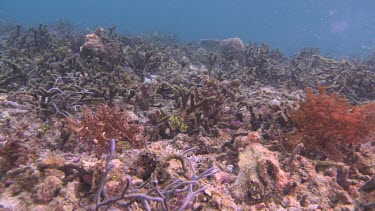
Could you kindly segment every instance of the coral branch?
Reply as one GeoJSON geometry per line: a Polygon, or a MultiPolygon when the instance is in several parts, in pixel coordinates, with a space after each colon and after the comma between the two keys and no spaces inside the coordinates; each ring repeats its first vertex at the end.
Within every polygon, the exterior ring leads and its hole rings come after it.
{"type": "MultiPolygon", "coordinates": [[[[98,187],[95,198],[96,202],[95,210],[98,211],[103,207],[109,208],[114,205],[125,208],[129,208],[136,201],[142,202],[145,210],[151,210],[150,203],[155,202],[158,210],[163,210],[168,211],[173,206],[173,210],[178,210],[180,211],[185,210],[189,207],[192,200],[199,194],[206,189],[203,187],[199,187],[199,180],[210,176],[217,173],[214,167],[209,168],[200,175],[196,175],[196,171],[192,162],[184,155],[179,155],[173,154],[166,157],[158,166],[154,171],[153,176],[145,183],[130,190],[132,183],[130,177],[126,177],[126,184],[121,194],[110,199],[107,194],[105,185],[107,177],[113,166],[110,164],[115,148],[115,143],[114,139],[111,139],[110,151],[107,157],[105,168],[105,172],[98,187]],[[185,166],[185,160],[187,160],[192,174],[190,180],[177,179],[163,188],[158,186],[158,181],[156,177],[166,163],[172,159],[180,160],[185,173],[188,171],[185,166]],[[181,204],[176,207],[169,203],[173,197],[181,194],[186,194],[181,204]],[[154,187],[144,193],[141,192],[140,188],[145,187],[148,183],[154,187]],[[101,196],[103,196],[105,200],[101,202],[101,196]],[[199,188],[197,190],[197,184],[199,188]]],[[[185,154],[193,150],[192,148],[183,153],[185,154]]]]}

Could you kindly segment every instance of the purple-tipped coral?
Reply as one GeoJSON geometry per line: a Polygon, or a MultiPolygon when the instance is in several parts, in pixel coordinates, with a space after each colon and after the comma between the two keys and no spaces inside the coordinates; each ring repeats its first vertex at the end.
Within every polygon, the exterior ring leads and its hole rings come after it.
{"type": "MultiPolygon", "coordinates": [[[[126,184],[118,195],[110,197],[107,192],[107,188],[106,184],[108,175],[114,166],[111,163],[115,149],[115,140],[111,139],[110,151],[107,157],[104,174],[100,182],[95,198],[96,202],[96,206],[95,210],[99,211],[102,208],[108,209],[113,206],[122,208],[129,209],[133,203],[138,202],[143,205],[144,210],[152,210],[154,209],[167,211],[170,210],[185,210],[192,206],[192,202],[197,196],[206,189],[203,187],[199,187],[199,180],[210,176],[218,172],[214,170],[214,166],[208,169],[199,175],[198,176],[193,164],[188,158],[183,155],[169,155],[164,160],[159,163],[150,179],[138,186],[133,185],[130,176],[126,177],[126,184]],[[166,164],[170,159],[176,159],[181,161],[182,167],[186,174],[192,174],[185,179],[180,178],[163,187],[158,185],[158,176],[161,172],[166,164]],[[186,168],[185,160],[188,161],[190,172],[186,168]],[[147,191],[143,191],[141,190],[147,186],[149,187],[147,191]],[[103,196],[104,201],[101,200],[103,196]]],[[[188,152],[192,150],[187,150],[184,154],[188,152]]]]}

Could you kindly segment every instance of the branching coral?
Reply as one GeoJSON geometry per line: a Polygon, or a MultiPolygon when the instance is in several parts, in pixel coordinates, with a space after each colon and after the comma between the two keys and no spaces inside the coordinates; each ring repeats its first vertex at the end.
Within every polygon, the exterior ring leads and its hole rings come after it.
{"type": "Polygon", "coordinates": [[[154,72],[158,71],[161,66],[163,57],[162,52],[167,49],[168,45],[164,46],[154,46],[149,42],[141,37],[136,37],[139,43],[134,45],[128,45],[124,48],[123,52],[125,53],[125,59],[129,66],[140,76],[144,79],[145,74],[148,72],[154,72]]]}
{"type": "Polygon", "coordinates": [[[224,105],[226,98],[225,93],[226,95],[230,91],[228,87],[222,88],[223,84],[216,80],[207,80],[201,85],[192,87],[189,89],[183,86],[173,85],[164,82],[156,92],[164,97],[162,98],[169,98],[174,100],[177,109],[177,113],[172,115],[168,118],[168,126],[161,126],[161,124],[165,125],[166,121],[157,120],[156,115],[151,115],[150,120],[153,125],[158,127],[159,130],[168,128],[174,131],[180,132],[195,133],[201,132],[203,135],[212,136],[216,134],[216,126],[225,126],[229,125],[230,120],[235,119],[235,117],[226,115],[226,111],[224,105]]]}
{"type": "Polygon", "coordinates": [[[213,128],[217,126],[220,121],[225,121],[221,119],[223,119],[224,115],[224,106],[225,97],[220,88],[220,83],[215,80],[210,80],[205,82],[201,88],[195,87],[191,91],[189,96],[190,100],[187,104],[186,108],[182,112],[182,116],[185,116],[187,124],[191,130],[196,130],[202,132],[207,135],[212,135],[215,133],[213,128]]]}
{"type": "Polygon", "coordinates": [[[14,95],[18,98],[24,99],[31,103],[40,105],[38,109],[40,117],[48,117],[52,114],[58,114],[66,117],[70,115],[76,108],[88,103],[100,101],[112,102],[115,97],[124,96],[127,91],[127,86],[131,84],[128,79],[128,73],[125,69],[124,64],[124,56],[122,50],[120,41],[111,38],[101,37],[100,42],[103,46],[102,53],[86,55],[87,47],[79,54],[75,54],[70,50],[70,46],[62,38],[53,36],[47,27],[41,25],[39,28],[32,28],[26,32],[19,29],[15,32],[14,36],[9,38],[12,41],[6,42],[9,56],[1,58],[3,63],[0,69],[0,92],[7,92],[13,90],[18,90],[14,95]]]}
{"type": "Polygon", "coordinates": [[[150,179],[143,184],[134,188],[129,175],[126,179],[127,182],[121,194],[110,198],[107,192],[106,182],[109,173],[113,167],[111,163],[115,149],[115,142],[112,138],[110,146],[110,151],[107,158],[105,166],[105,172],[100,183],[95,197],[96,201],[96,206],[95,210],[99,211],[103,208],[109,209],[113,206],[129,209],[134,202],[140,202],[143,206],[145,210],[153,210],[156,208],[158,210],[187,210],[191,205],[191,201],[195,199],[195,198],[206,189],[200,186],[199,180],[210,176],[217,173],[214,167],[209,168],[201,174],[197,175],[192,161],[191,161],[184,155],[192,150],[192,149],[185,151],[183,155],[177,155],[173,154],[166,157],[163,161],[159,163],[150,179]],[[191,176],[186,180],[180,178],[163,187],[159,187],[157,177],[168,161],[174,159],[179,160],[185,173],[190,172],[185,166],[185,159],[189,164],[191,176]],[[152,187],[144,193],[140,189],[148,185],[152,187]],[[153,202],[157,204],[154,209],[150,209],[155,205],[151,205],[153,202]],[[102,195],[104,197],[104,201],[100,200],[102,195]]]}
{"type": "Polygon", "coordinates": [[[52,48],[57,40],[53,38],[55,38],[52,33],[49,32],[47,25],[40,24],[38,27],[33,27],[29,28],[27,32],[21,33],[23,32],[22,28],[19,24],[15,31],[7,40],[7,44],[11,47],[22,49],[22,51],[26,50],[26,52],[29,56],[33,56],[36,54],[43,53],[48,50],[52,48]]]}
{"type": "Polygon", "coordinates": [[[21,67],[17,64],[11,61],[6,59],[2,59],[1,63],[2,62],[8,66],[8,68],[2,67],[6,70],[1,71],[0,78],[0,88],[7,88],[12,83],[21,82],[26,81],[27,75],[26,77],[26,72],[24,71],[22,67],[21,67]]]}
{"type": "Polygon", "coordinates": [[[316,150],[317,147],[321,147],[326,156],[334,160],[339,160],[344,157],[339,148],[349,144],[358,144],[368,142],[372,138],[374,138],[375,126],[375,103],[371,103],[361,106],[355,107],[351,105],[343,98],[334,93],[331,95],[326,95],[326,87],[319,87],[319,94],[315,95],[311,89],[306,89],[307,96],[305,102],[301,102],[299,110],[291,116],[300,134],[305,135],[305,149],[312,151],[316,150]]]}
{"type": "Polygon", "coordinates": [[[88,108],[84,108],[81,120],[77,120],[72,118],[68,118],[69,127],[74,134],[79,137],[79,139],[83,141],[88,148],[93,148],[93,149],[97,155],[101,155],[103,151],[110,146],[110,139],[114,138],[120,141],[124,141],[129,142],[131,146],[138,148],[144,145],[143,139],[139,138],[143,128],[138,124],[136,122],[128,112],[120,112],[119,107],[110,107],[106,105],[102,105],[94,115],[88,108]]]}

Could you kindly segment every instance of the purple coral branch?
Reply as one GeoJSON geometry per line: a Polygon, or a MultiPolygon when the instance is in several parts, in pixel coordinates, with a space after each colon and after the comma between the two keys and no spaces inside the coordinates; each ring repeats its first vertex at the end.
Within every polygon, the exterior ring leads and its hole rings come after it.
{"type": "Polygon", "coordinates": [[[218,172],[214,167],[209,168],[200,175],[196,175],[196,171],[192,163],[185,155],[187,153],[196,149],[194,148],[189,149],[183,153],[185,158],[189,163],[190,169],[192,173],[191,180],[189,181],[183,181],[181,178],[174,181],[161,190],[157,184],[157,181],[153,181],[149,180],[148,183],[152,183],[153,187],[145,193],[138,193],[139,189],[137,187],[129,192],[131,184],[131,179],[128,175],[126,178],[126,185],[120,195],[111,198],[107,195],[105,184],[109,173],[114,166],[109,163],[112,160],[115,149],[115,140],[111,139],[110,151],[107,157],[105,167],[105,172],[101,180],[95,197],[96,203],[95,211],[99,211],[104,206],[106,211],[114,204],[115,204],[124,208],[128,208],[133,203],[138,200],[141,201],[145,210],[151,210],[149,203],[152,202],[160,203],[162,207],[162,210],[169,211],[168,201],[172,196],[188,191],[182,203],[182,206],[177,210],[184,210],[188,207],[190,202],[200,193],[204,191],[204,187],[194,191],[194,185],[199,185],[198,180],[212,175],[218,172]],[[101,203],[101,195],[106,200],[101,203]],[[129,200],[126,202],[122,202],[122,200],[129,200]]]}
{"type": "MultiPolygon", "coordinates": [[[[98,192],[96,193],[96,197],[95,197],[97,205],[96,204],[97,209],[95,210],[98,210],[98,206],[100,203],[100,196],[103,191],[103,187],[106,181],[106,179],[109,173],[113,167],[113,165],[110,165],[110,162],[113,156],[115,149],[115,140],[113,139],[111,139],[110,147],[110,151],[108,156],[107,159],[105,167],[105,172],[98,187],[98,192]]],[[[104,192],[106,192],[105,190],[104,192]]],[[[127,185],[128,187],[128,184],[127,185]]]]}

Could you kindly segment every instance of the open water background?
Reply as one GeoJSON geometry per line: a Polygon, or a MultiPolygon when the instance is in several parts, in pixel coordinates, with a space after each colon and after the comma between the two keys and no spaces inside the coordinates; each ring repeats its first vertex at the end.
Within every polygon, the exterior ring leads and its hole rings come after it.
{"type": "Polygon", "coordinates": [[[0,0],[0,23],[11,22],[27,25],[37,25],[41,23],[52,23],[58,20],[64,20],[81,27],[93,29],[99,26],[107,27],[117,25],[120,32],[133,33],[150,33],[159,32],[177,35],[183,42],[196,41],[203,39],[221,39],[233,37],[240,37],[245,43],[249,42],[256,43],[265,42],[273,48],[280,48],[286,55],[292,55],[305,47],[316,47],[321,49],[322,54],[336,57],[343,56],[366,56],[375,46],[375,0],[369,0],[131,0],[0,0]]]}

